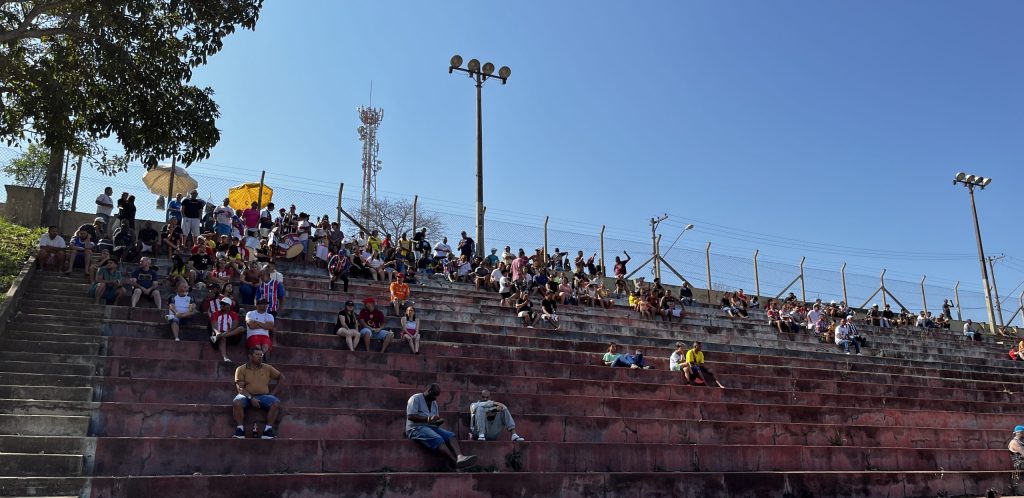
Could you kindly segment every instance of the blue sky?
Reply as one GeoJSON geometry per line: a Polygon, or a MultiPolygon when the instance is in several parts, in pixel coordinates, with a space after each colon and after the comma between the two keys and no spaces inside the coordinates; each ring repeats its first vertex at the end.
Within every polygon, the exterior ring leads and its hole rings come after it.
{"type": "MultiPolygon", "coordinates": [[[[1015,194],[1022,184],[1022,30],[1023,4],[1005,1],[969,2],[710,1],[690,2],[353,2],[349,1],[267,2],[256,30],[229,36],[224,50],[197,72],[196,82],[214,87],[222,112],[223,138],[209,161],[213,168],[264,168],[273,179],[293,175],[323,182],[323,192],[333,192],[339,180],[356,189],[361,176],[356,107],[367,104],[373,80],[373,105],[383,107],[379,190],[446,201],[444,209],[471,209],[475,198],[475,106],[473,87],[467,77],[447,74],[448,59],[454,54],[512,67],[508,85],[490,82],[484,87],[485,194],[490,211],[538,225],[546,214],[571,231],[607,224],[622,235],[646,241],[650,217],[668,212],[672,218],[662,226],[666,246],[688,221],[698,226],[675,245],[700,257],[707,240],[717,252],[747,257],[759,247],[762,260],[796,263],[805,254],[810,266],[837,270],[847,260],[852,271],[874,275],[885,266],[894,277],[946,285],[961,279],[961,290],[980,290],[979,271],[966,191],[950,182],[960,169],[996,179],[978,198],[987,252],[1020,255],[1015,194]]],[[[1023,258],[998,267],[1000,289],[1005,295],[1024,278],[1023,258]]]]}

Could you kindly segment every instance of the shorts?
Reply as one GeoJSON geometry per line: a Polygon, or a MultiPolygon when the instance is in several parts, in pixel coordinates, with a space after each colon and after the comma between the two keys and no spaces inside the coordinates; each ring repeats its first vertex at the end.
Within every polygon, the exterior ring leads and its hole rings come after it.
{"type": "Polygon", "coordinates": [[[183,234],[183,240],[191,234],[197,238],[200,234],[201,226],[199,218],[183,218],[181,227],[183,234]]]}
{"type": "MultiPolygon", "coordinates": [[[[260,409],[267,410],[272,406],[281,402],[280,399],[273,395],[268,394],[256,395],[252,397],[260,402],[260,409]]],[[[241,401],[244,408],[250,408],[252,405],[251,400],[238,393],[232,401],[241,401]]]]}
{"type": "Polygon", "coordinates": [[[263,345],[267,346],[267,351],[272,351],[272,342],[269,336],[263,335],[253,335],[246,338],[245,347],[247,350],[251,348],[263,345]]]}
{"type": "Polygon", "coordinates": [[[682,365],[680,364],[676,364],[671,366],[670,367],[670,371],[678,372],[682,371],[682,365]]]}
{"type": "Polygon", "coordinates": [[[384,340],[391,336],[391,332],[385,329],[381,329],[377,332],[373,332],[370,328],[364,328],[359,331],[361,336],[366,335],[370,335],[372,339],[380,340],[384,340]]]}
{"type": "Polygon", "coordinates": [[[215,232],[219,235],[231,235],[231,224],[226,224],[216,223],[215,226],[215,232]]]}
{"type": "Polygon", "coordinates": [[[517,316],[520,318],[531,318],[531,320],[534,316],[534,313],[531,311],[520,311],[517,316]]]}
{"type": "MultiPolygon", "coordinates": [[[[108,302],[109,302],[115,298],[117,291],[119,287],[115,286],[107,286],[102,297],[108,302]]],[[[88,293],[89,297],[96,298],[96,289],[99,284],[97,283],[92,285],[88,293]]]]}
{"type": "Polygon", "coordinates": [[[407,431],[407,436],[411,439],[418,442],[431,449],[436,449],[456,435],[454,433],[438,427],[426,426],[422,425],[420,426],[415,426],[407,431]]]}
{"type": "Polygon", "coordinates": [[[170,314],[166,316],[168,323],[178,323],[180,327],[188,324],[190,317],[182,318],[170,314]]]}
{"type": "Polygon", "coordinates": [[[558,319],[558,315],[556,314],[546,314],[546,313],[541,315],[542,318],[549,321],[557,321],[558,319]]]}
{"type": "Polygon", "coordinates": [[[511,291],[507,292],[501,292],[500,295],[503,299],[507,299],[511,297],[512,293],[511,291]]]}

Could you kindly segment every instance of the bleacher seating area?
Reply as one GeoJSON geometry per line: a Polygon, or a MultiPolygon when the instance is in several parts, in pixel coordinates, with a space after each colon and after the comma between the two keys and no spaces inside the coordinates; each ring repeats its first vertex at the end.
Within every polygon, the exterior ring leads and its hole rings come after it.
{"type": "Polygon", "coordinates": [[[694,306],[683,324],[641,320],[624,305],[607,310],[563,306],[561,330],[522,327],[510,309],[498,307],[498,296],[466,285],[414,287],[411,294],[424,329],[423,354],[413,355],[397,340],[387,353],[348,350],[331,329],[345,299],[387,301],[385,284],[353,279],[349,294],[330,290],[323,269],[285,264],[286,311],[279,317],[271,363],[287,377],[279,395],[286,406],[276,440],[232,439],[233,370],[246,359],[241,345],[228,352],[235,363],[223,363],[198,320],[182,330],[182,342],[174,343],[162,314],[146,302],[140,307],[92,305],[83,277],[36,271],[0,343],[0,496],[175,497],[400,497],[913,497],[1011,495],[1019,490],[1006,446],[1014,426],[1024,421],[1020,404],[1024,374],[1005,354],[1010,345],[969,342],[954,331],[878,330],[861,324],[870,341],[862,356],[846,355],[806,334],[779,334],[757,313],[749,319],[728,319],[714,307],[694,306]],[[454,472],[440,457],[404,437],[406,401],[433,381],[443,386],[439,404],[448,428],[458,434],[464,452],[480,457],[474,467],[454,472]],[[483,388],[510,408],[526,441],[469,441],[468,408],[483,388]],[[681,374],[667,370],[667,359],[677,341],[703,341],[707,360],[727,389],[684,385],[681,374]],[[599,359],[610,341],[644,349],[653,371],[605,367],[599,359]]]}

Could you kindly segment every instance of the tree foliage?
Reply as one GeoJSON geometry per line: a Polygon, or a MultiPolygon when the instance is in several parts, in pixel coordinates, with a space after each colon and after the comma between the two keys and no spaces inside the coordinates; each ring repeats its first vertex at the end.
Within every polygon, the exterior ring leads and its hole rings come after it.
{"type": "Polygon", "coordinates": [[[159,160],[175,155],[186,165],[209,157],[209,151],[221,136],[214,122],[220,113],[211,88],[200,88],[191,84],[192,71],[222,49],[224,38],[240,28],[254,29],[264,0],[0,0],[0,139],[10,144],[25,141],[39,142],[54,152],[48,173],[44,209],[56,204],[50,188],[56,186],[64,151],[94,157],[97,140],[115,135],[127,154],[120,161],[108,165],[103,153],[95,165],[110,172],[132,160],[140,160],[148,167],[155,167],[159,160]]]}
{"type": "MultiPolygon", "coordinates": [[[[412,239],[413,204],[407,199],[397,199],[377,198],[371,202],[369,213],[362,213],[361,219],[368,220],[368,229],[376,229],[385,234],[391,234],[393,238],[398,239],[404,232],[412,239]]],[[[425,212],[421,209],[417,209],[416,224],[416,230],[426,228],[429,234],[441,234],[445,228],[445,224],[436,213],[425,212]]]]}
{"type": "MultiPolygon", "coordinates": [[[[21,154],[0,167],[0,172],[12,179],[14,184],[27,187],[43,188],[50,160],[50,152],[42,146],[30,143],[21,154]]],[[[62,208],[67,209],[73,189],[67,179],[63,177],[61,192],[67,201],[62,208]]],[[[78,166],[76,164],[69,167],[72,169],[78,166]]]]}

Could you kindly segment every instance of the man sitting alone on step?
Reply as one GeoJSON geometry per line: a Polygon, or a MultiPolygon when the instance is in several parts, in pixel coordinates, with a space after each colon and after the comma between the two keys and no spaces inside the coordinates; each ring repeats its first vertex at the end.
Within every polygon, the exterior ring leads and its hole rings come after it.
{"type": "Polygon", "coordinates": [[[406,433],[407,437],[420,443],[432,450],[439,452],[451,462],[456,468],[460,469],[473,465],[478,457],[474,455],[462,455],[455,433],[440,428],[444,423],[444,419],[440,417],[436,400],[441,393],[441,387],[436,383],[430,383],[425,392],[415,394],[409,398],[407,405],[407,412],[406,433]]]}
{"type": "Polygon", "coordinates": [[[1024,426],[1018,425],[1014,428],[1013,437],[1008,444],[1008,448],[1011,453],[1011,458],[1015,471],[1024,470],[1024,426]]]}
{"type": "Polygon", "coordinates": [[[525,439],[517,434],[515,423],[506,405],[490,399],[490,394],[488,390],[483,390],[478,401],[471,404],[470,409],[470,435],[476,435],[477,440],[495,440],[499,438],[503,430],[508,430],[512,441],[524,441],[525,439]]]}
{"type": "Polygon", "coordinates": [[[233,415],[236,425],[236,429],[233,437],[240,439],[245,439],[245,410],[251,407],[268,411],[261,439],[274,439],[275,435],[273,426],[278,419],[282,408],[281,400],[275,394],[283,383],[284,377],[277,369],[268,364],[263,364],[263,351],[258,348],[250,348],[249,353],[249,362],[236,368],[234,379],[237,393],[233,401],[233,415]],[[277,381],[274,385],[269,384],[271,380],[277,381]]]}

